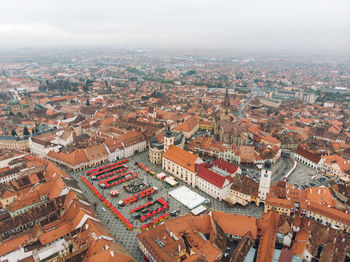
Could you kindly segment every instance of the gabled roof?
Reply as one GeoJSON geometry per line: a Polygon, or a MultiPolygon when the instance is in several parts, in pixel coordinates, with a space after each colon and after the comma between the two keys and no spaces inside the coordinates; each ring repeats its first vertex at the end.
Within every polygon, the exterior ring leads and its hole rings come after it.
{"type": "Polygon", "coordinates": [[[199,123],[198,120],[194,117],[190,117],[182,123],[177,126],[174,130],[185,132],[189,132],[193,130],[198,124],[199,123]]]}
{"type": "Polygon", "coordinates": [[[297,154],[313,162],[314,163],[318,164],[321,158],[321,155],[319,154],[315,154],[303,148],[299,145],[295,152],[297,154]]]}
{"type": "Polygon", "coordinates": [[[84,149],[79,149],[72,152],[73,153],[66,154],[61,152],[59,153],[53,152],[55,151],[50,151],[48,154],[49,157],[59,160],[68,164],[72,166],[75,166],[85,162],[88,162],[89,160],[87,155],[84,149]]]}
{"type": "Polygon", "coordinates": [[[231,189],[244,194],[257,197],[258,195],[259,184],[252,179],[247,177],[240,174],[236,174],[233,178],[233,182],[231,188],[231,189]]]}
{"type": "Polygon", "coordinates": [[[236,214],[232,214],[212,211],[212,217],[224,231],[227,234],[237,235],[242,237],[242,238],[250,232],[251,236],[254,241],[257,237],[257,218],[253,216],[248,216],[236,214]]]}
{"type": "Polygon", "coordinates": [[[226,161],[221,159],[218,159],[214,161],[213,164],[214,167],[217,167],[231,174],[233,174],[238,170],[238,166],[235,165],[226,161]]]}
{"type": "Polygon", "coordinates": [[[11,252],[16,250],[21,246],[27,243],[27,240],[28,242],[30,238],[28,234],[26,234],[19,237],[12,239],[9,241],[3,242],[0,246],[0,257],[11,252]]]}
{"type": "Polygon", "coordinates": [[[5,183],[0,183],[0,198],[5,198],[9,197],[16,194],[15,193],[15,192],[13,188],[9,185],[5,183]]]}
{"type": "Polygon", "coordinates": [[[214,172],[206,167],[202,165],[199,165],[198,168],[197,172],[197,176],[203,179],[209,183],[219,188],[221,188],[224,186],[225,182],[228,178],[214,172]]]}
{"type": "Polygon", "coordinates": [[[170,145],[170,146],[167,151],[163,154],[163,157],[185,168],[194,173],[195,171],[195,163],[198,158],[198,156],[191,153],[185,150],[180,148],[173,145],[170,145]]]}

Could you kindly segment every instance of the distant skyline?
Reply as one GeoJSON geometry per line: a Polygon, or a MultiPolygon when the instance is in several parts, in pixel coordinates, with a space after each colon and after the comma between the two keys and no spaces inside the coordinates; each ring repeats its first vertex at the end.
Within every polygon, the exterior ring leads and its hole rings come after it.
{"type": "Polygon", "coordinates": [[[122,1],[104,0],[95,1],[85,0],[5,0],[0,3],[0,48],[51,47],[115,47],[189,49],[205,49],[263,53],[321,54],[350,55],[350,0],[344,0],[225,0],[126,0],[122,1]]]}

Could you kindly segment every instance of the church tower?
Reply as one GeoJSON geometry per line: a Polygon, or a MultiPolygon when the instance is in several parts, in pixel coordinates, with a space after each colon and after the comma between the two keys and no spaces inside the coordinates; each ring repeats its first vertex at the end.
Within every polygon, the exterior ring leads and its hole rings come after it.
{"type": "Polygon", "coordinates": [[[266,197],[269,192],[271,180],[272,173],[270,167],[271,163],[265,163],[264,167],[262,168],[261,173],[259,185],[258,195],[259,199],[260,202],[264,202],[265,204],[266,197]]]}
{"type": "Polygon", "coordinates": [[[226,88],[226,91],[224,100],[222,104],[222,106],[220,112],[220,120],[225,121],[229,121],[230,119],[230,103],[229,99],[228,88],[226,88]]]}
{"type": "Polygon", "coordinates": [[[174,133],[170,131],[170,126],[168,126],[166,131],[164,135],[164,152],[166,152],[170,146],[170,145],[174,145],[175,138],[175,134],[174,133]]]}

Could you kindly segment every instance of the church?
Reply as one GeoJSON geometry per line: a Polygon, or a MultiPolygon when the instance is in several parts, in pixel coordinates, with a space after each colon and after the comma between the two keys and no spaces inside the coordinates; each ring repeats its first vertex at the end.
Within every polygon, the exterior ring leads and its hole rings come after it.
{"type": "Polygon", "coordinates": [[[233,121],[231,117],[231,111],[230,100],[228,90],[226,87],[226,93],[222,105],[220,109],[220,116],[214,116],[214,134],[216,139],[224,143],[229,144],[233,144],[237,146],[244,145],[248,145],[248,130],[247,126],[237,126],[233,121]]]}

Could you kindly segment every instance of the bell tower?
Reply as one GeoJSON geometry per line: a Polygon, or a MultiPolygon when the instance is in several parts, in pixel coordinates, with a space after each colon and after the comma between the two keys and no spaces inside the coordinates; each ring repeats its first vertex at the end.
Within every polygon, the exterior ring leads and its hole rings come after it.
{"type": "Polygon", "coordinates": [[[166,132],[165,130],[164,139],[164,152],[166,152],[170,146],[170,145],[174,145],[174,143],[175,137],[173,132],[171,132],[170,127],[171,126],[168,126],[166,132]]]}
{"type": "Polygon", "coordinates": [[[230,103],[229,99],[228,88],[226,88],[226,91],[224,99],[220,112],[220,120],[225,121],[229,121],[230,119],[230,103]]]}
{"type": "Polygon", "coordinates": [[[265,204],[266,197],[269,192],[270,188],[272,172],[270,166],[271,168],[271,163],[268,161],[266,161],[264,166],[261,171],[261,172],[258,195],[260,202],[264,202],[265,204]]]}

